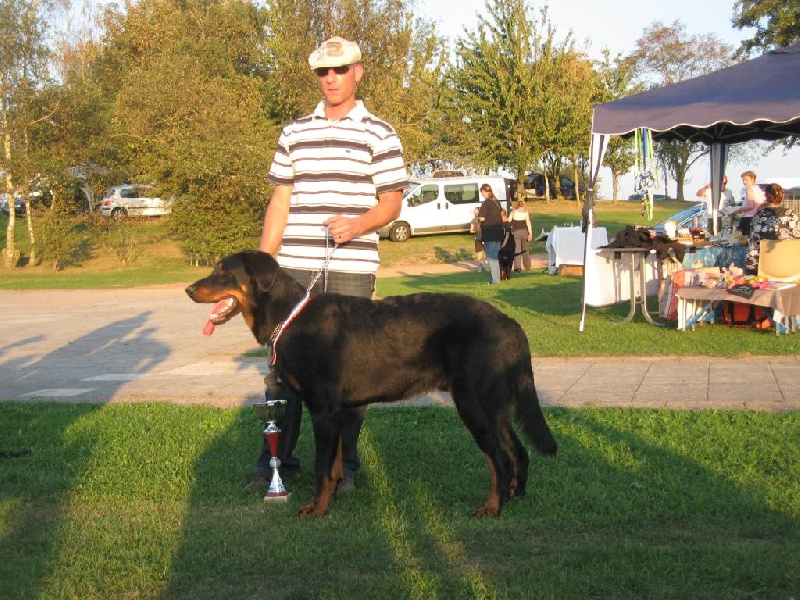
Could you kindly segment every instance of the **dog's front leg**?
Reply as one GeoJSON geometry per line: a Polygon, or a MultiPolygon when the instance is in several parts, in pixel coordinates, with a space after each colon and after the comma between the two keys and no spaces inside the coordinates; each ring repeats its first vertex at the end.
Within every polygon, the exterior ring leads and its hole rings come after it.
{"type": "Polygon", "coordinates": [[[315,445],[316,449],[315,469],[316,475],[316,495],[312,502],[306,505],[300,510],[299,515],[303,516],[312,514],[319,515],[326,515],[331,501],[335,495],[338,483],[343,478],[341,428],[338,418],[321,424],[314,418],[315,445]]]}

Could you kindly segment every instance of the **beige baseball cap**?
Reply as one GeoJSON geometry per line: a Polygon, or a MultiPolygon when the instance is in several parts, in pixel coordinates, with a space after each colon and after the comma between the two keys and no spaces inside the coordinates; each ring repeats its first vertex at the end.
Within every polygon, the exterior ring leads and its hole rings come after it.
{"type": "Polygon", "coordinates": [[[309,57],[308,62],[311,69],[315,69],[323,67],[331,68],[358,63],[361,59],[361,51],[358,45],[354,42],[346,40],[340,37],[332,37],[321,44],[309,57]]]}

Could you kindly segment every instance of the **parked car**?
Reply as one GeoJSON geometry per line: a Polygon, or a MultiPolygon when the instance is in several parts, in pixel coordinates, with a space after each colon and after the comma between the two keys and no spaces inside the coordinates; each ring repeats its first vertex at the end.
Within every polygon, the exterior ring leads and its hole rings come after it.
{"type": "Polygon", "coordinates": [[[398,218],[384,227],[379,232],[380,237],[388,237],[391,241],[403,242],[415,235],[464,232],[468,232],[470,223],[474,217],[474,209],[480,207],[483,199],[479,191],[483,183],[488,183],[503,207],[509,212],[513,191],[516,185],[515,180],[494,176],[470,176],[466,177],[450,177],[413,180],[409,188],[403,196],[401,212],[398,218]]]}
{"type": "MultiPolygon", "coordinates": [[[[45,192],[38,190],[30,193],[30,201],[32,207],[40,206],[49,207],[51,203],[52,198],[49,192],[45,192]]],[[[24,198],[21,196],[14,197],[14,210],[17,217],[24,217],[26,214],[26,207],[24,198]]],[[[0,195],[0,209],[5,215],[10,215],[9,193],[4,193],[0,195]]]]}
{"type": "MultiPolygon", "coordinates": [[[[545,180],[543,174],[531,173],[526,176],[524,183],[525,190],[531,190],[538,197],[543,197],[545,194],[545,180]]],[[[576,199],[575,190],[575,184],[573,180],[567,176],[561,175],[559,179],[562,197],[569,199],[576,199]]],[[[557,192],[554,178],[548,174],[550,198],[555,199],[557,192]]],[[[578,189],[581,194],[585,194],[585,186],[581,184],[578,189]]]]}
{"type": "MultiPolygon", "coordinates": [[[[672,198],[665,194],[650,194],[654,202],[665,201],[672,200],[672,198]]],[[[641,194],[636,193],[628,196],[628,201],[641,201],[642,199],[641,194]]]]}
{"type": "Polygon", "coordinates": [[[170,214],[172,207],[172,197],[166,200],[152,196],[153,185],[123,184],[111,187],[103,198],[100,209],[101,215],[117,219],[121,219],[130,216],[160,216],[170,214]]]}
{"type": "Polygon", "coordinates": [[[706,207],[704,202],[699,202],[668,217],[649,228],[658,234],[662,235],[665,234],[665,223],[669,221],[675,221],[677,229],[684,228],[691,228],[694,217],[699,215],[704,226],[706,207]]]}

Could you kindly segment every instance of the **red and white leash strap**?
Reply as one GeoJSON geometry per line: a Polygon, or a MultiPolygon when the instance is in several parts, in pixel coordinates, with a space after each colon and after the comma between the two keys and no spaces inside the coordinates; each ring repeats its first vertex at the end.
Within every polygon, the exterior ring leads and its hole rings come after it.
{"type": "MultiPolygon", "coordinates": [[[[292,310],[286,319],[279,324],[273,332],[269,339],[268,344],[271,348],[269,364],[274,366],[276,362],[277,352],[276,345],[285,328],[291,323],[307,304],[311,298],[311,291],[323,273],[326,273],[334,252],[339,244],[334,244],[333,248],[329,251],[329,242],[330,236],[326,234],[326,257],[322,266],[312,278],[309,284],[305,295],[292,310]]],[[[323,288],[323,293],[327,291],[327,277],[325,277],[323,288]]]]}

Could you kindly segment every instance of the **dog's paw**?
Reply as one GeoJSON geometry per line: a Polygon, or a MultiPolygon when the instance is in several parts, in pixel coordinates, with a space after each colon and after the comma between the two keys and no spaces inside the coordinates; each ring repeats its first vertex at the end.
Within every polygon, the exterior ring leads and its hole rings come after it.
{"type": "Polygon", "coordinates": [[[496,506],[492,506],[487,503],[485,505],[470,513],[470,517],[485,517],[483,516],[495,517],[499,516],[501,511],[500,507],[496,506]]]}
{"type": "Polygon", "coordinates": [[[302,507],[298,513],[298,517],[303,517],[313,515],[323,516],[327,514],[327,509],[321,509],[317,502],[312,502],[302,507]]]}

